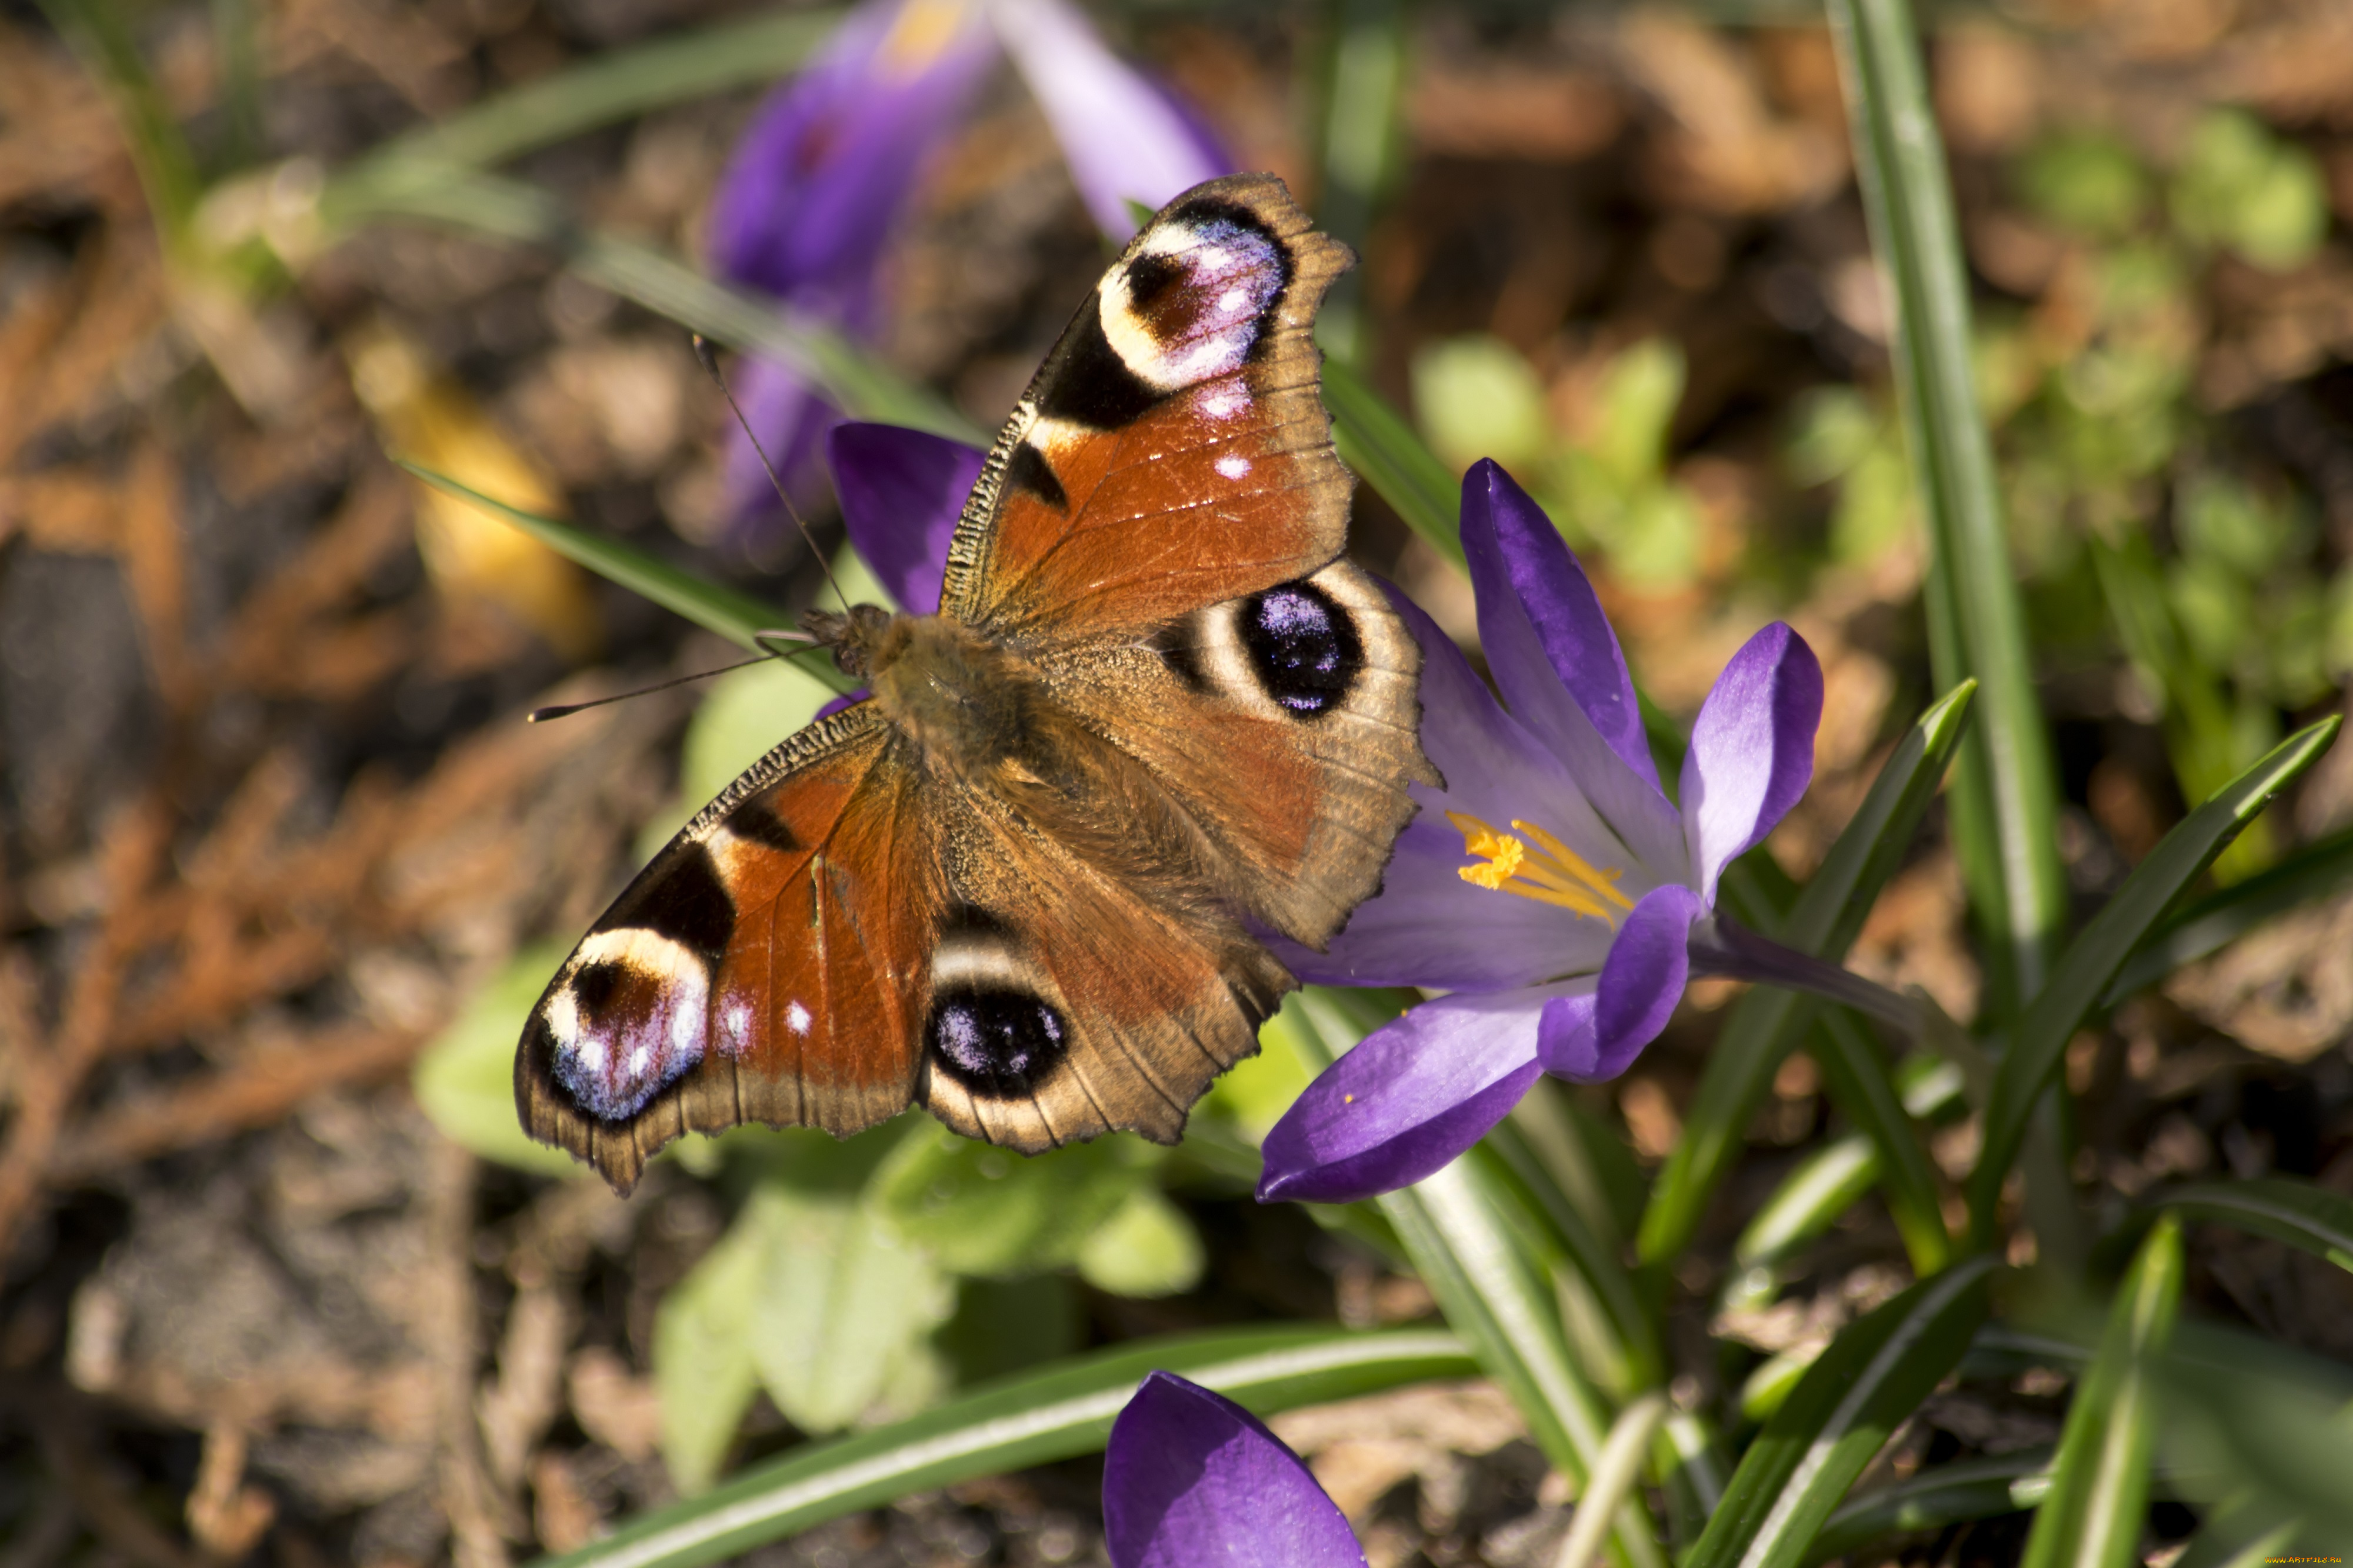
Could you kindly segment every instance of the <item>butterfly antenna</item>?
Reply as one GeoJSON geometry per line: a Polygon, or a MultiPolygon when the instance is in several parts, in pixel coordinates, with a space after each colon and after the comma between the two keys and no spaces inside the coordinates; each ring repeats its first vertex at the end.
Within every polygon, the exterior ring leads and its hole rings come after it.
{"type": "Polygon", "coordinates": [[[851,608],[824,554],[787,492],[724,378],[711,342],[702,333],[691,333],[693,350],[698,361],[720,390],[755,453],[776,493],[809,549],[846,613],[851,608]]]}
{"type": "MultiPolygon", "coordinates": [[[[579,703],[547,706],[533,710],[527,716],[527,721],[536,723],[562,718],[591,709],[632,699],[765,662],[769,658],[783,656],[765,651],[752,658],[697,673],[682,676],[630,690],[579,703]]],[[[754,635],[761,637],[780,636],[784,634],[769,632],[754,635]]]]}

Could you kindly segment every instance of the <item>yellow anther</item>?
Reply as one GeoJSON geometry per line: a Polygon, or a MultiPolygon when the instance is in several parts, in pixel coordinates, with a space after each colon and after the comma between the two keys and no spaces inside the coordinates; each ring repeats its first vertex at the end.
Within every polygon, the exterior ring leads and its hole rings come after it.
{"type": "Polygon", "coordinates": [[[1632,908],[1631,900],[1616,887],[1623,868],[1597,868],[1545,829],[1525,820],[1514,819],[1511,826],[1540,847],[1532,852],[1521,837],[1497,832],[1491,825],[1469,814],[1449,812],[1449,821],[1465,836],[1465,853],[1486,862],[1461,867],[1457,873],[1465,881],[1482,888],[1544,901],[1615,926],[1617,912],[1632,908]]]}

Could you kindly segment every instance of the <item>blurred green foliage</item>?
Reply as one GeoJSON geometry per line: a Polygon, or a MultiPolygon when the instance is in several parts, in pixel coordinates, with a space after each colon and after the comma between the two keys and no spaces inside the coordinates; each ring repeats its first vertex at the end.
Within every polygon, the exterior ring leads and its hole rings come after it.
{"type": "Polygon", "coordinates": [[[1641,340],[1609,358],[1597,375],[1578,429],[1564,429],[1554,415],[1546,388],[1526,358],[1508,344],[1483,333],[1441,340],[1419,353],[1411,369],[1416,411],[1432,448],[1459,472],[1483,457],[1496,459],[1537,497],[1572,547],[1597,552],[1620,579],[1638,587],[1669,589],[1689,584],[1699,570],[1700,514],[1693,498],[1670,472],[1669,435],[1686,380],[1682,350],[1662,339],[1641,340]]]}

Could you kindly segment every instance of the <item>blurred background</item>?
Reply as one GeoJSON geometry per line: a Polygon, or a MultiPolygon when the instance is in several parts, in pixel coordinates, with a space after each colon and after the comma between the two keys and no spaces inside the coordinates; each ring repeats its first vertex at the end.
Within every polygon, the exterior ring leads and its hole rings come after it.
{"type": "MultiPolygon", "coordinates": [[[[826,694],[776,668],[526,728],[524,711],[725,662],[726,645],[400,473],[388,450],[795,610],[817,593],[807,546],[730,479],[730,418],[676,325],[611,287],[712,257],[712,193],[767,89],[822,47],[841,15],[691,0],[58,0],[0,6],[0,1531],[6,1563],[493,1563],[569,1547],[756,1454],[899,1413],[1041,1357],[1176,1328],[1281,1319],[1414,1321],[1430,1298],[1358,1216],[1252,1205],[1256,1139],[1303,1079],[1279,1045],[1219,1088],[1176,1152],[1122,1137],[1033,1163],[953,1141],[916,1118],[849,1142],[753,1132],[687,1147],[625,1204],[513,1132],[506,1068],[522,1009],[643,854],[826,694]],[[387,156],[454,125],[485,179],[413,190],[387,156]],[[559,232],[616,247],[569,267],[529,242],[559,232]]],[[[1154,4],[1084,14],[1235,168],[1274,170],[1364,260],[1325,318],[1325,338],[1455,468],[1493,456],[1539,496],[1593,571],[1647,696],[1686,722],[1726,656],[1767,619],[1788,617],[1822,656],[1830,690],[1813,791],[1768,849],[1806,875],[1930,690],[1919,601],[1924,550],[1891,385],[1889,297],[1870,257],[1831,42],[1806,7],[1154,4]]],[[[2061,848],[2088,908],[2185,812],[2300,722],[2344,708],[2353,640],[2353,18],[2343,0],[2015,0],[1925,18],[1976,298],[1978,369],[2067,800],[2061,848]]],[[[2070,1050],[2082,1191],[2126,1198],[2170,1175],[2285,1172],[2353,1192],[2353,897],[2336,899],[2185,970],[2070,1050]]],[[[930,398],[934,427],[993,430],[1112,252],[1025,75],[989,58],[929,142],[853,289],[802,279],[791,303],[930,398]]],[[[1565,1500],[1495,1390],[1472,1383],[1284,1419],[1382,1565],[1549,1563],[1565,1500]]],[[[1722,1387],[1883,1300],[1904,1279],[1890,1222],[1866,1205],[1791,1262],[1770,1306],[1725,1306],[1710,1274],[1776,1180],[1839,1134],[1803,1057],[1784,1067],[1678,1309],[1722,1387]]],[[[1100,1562],[1092,1461],[924,1497],[760,1553],[775,1564],[1100,1562]]],[[[2353,1281],[2274,1242],[2200,1234],[2189,1288],[2202,1310],[2331,1354],[2353,1356],[2353,1281]]],[[[1935,816],[1852,961],[1970,1017],[1984,978],[1935,816]]],[[[1729,984],[1704,983],[1630,1078],[1573,1096],[1643,1166],[1663,1157],[1729,984]]],[[[1443,557],[1360,488],[1355,551],[1471,641],[1470,590],[1443,557]]],[[[2353,752],[2340,748],[2217,868],[2230,880],[2353,823],[2353,752]]],[[[1905,1440],[1941,1458],[2050,1441],[2058,1404],[1948,1397],[1905,1440]]],[[[2011,1562],[2023,1533],[1996,1521],[1916,1560],[2011,1562]]],[[[787,461],[824,548],[839,539],[821,466],[787,461]]]]}

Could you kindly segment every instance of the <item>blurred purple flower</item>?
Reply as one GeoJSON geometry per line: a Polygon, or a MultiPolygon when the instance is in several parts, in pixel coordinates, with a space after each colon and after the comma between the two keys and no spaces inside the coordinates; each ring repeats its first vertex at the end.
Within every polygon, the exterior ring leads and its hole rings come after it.
{"type": "Polygon", "coordinates": [[[1314,1082],[1266,1138],[1260,1198],[1344,1201],[1402,1187],[1442,1167],[1498,1122],[1542,1072],[1588,1082],[1618,1076],[1664,1026],[1694,968],[1820,986],[1823,968],[1739,931],[1713,912],[1723,867],[1764,838],[1808,787],[1823,693],[1820,667],[1806,644],[1783,624],[1766,627],[1736,655],[1704,703],[1682,773],[1680,813],[1662,792],[1623,656],[1588,580],[1543,510],[1495,463],[1482,460],[1466,476],[1461,521],[1484,652],[1505,706],[1499,706],[1454,645],[1414,605],[1398,600],[1424,647],[1422,739],[1446,788],[1414,788],[1424,809],[1400,837],[1379,894],[1361,907],[1324,955],[1283,944],[1277,949],[1303,981],[1360,985],[1416,985],[1451,992],[1374,1032],[1314,1082]]]}
{"type": "MultiPolygon", "coordinates": [[[[1191,185],[1231,170],[1225,154],[1166,92],[1113,55],[1068,0],[866,0],[851,11],[810,66],[772,94],[736,148],[712,202],[708,226],[709,263],[720,277],[775,295],[805,315],[865,338],[880,326],[878,270],[886,243],[924,159],[963,116],[1002,48],[1022,71],[1062,144],[1088,208],[1107,234],[1123,238],[1131,231],[1130,200],[1155,208],[1191,185]]],[[[747,419],[787,486],[797,489],[825,431],[840,416],[790,367],[756,357],[744,363],[736,388],[747,419]]],[[[778,514],[758,458],[740,434],[732,437],[726,462],[726,508],[740,528],[755,533],[778,514]]]]}
{"type": "Polygon", "coordinates": [[[1206,1563],[1247,1568],[1364,1568],[1366,1560],[1340,1511],[1293,1452],[1242,1406],[1173,1373],[1150,1373],[1114,1423],[1105,1456],[1103,1491],[1107,1551],[1114,1568],[1199,1568],[1206,1563]]]}

